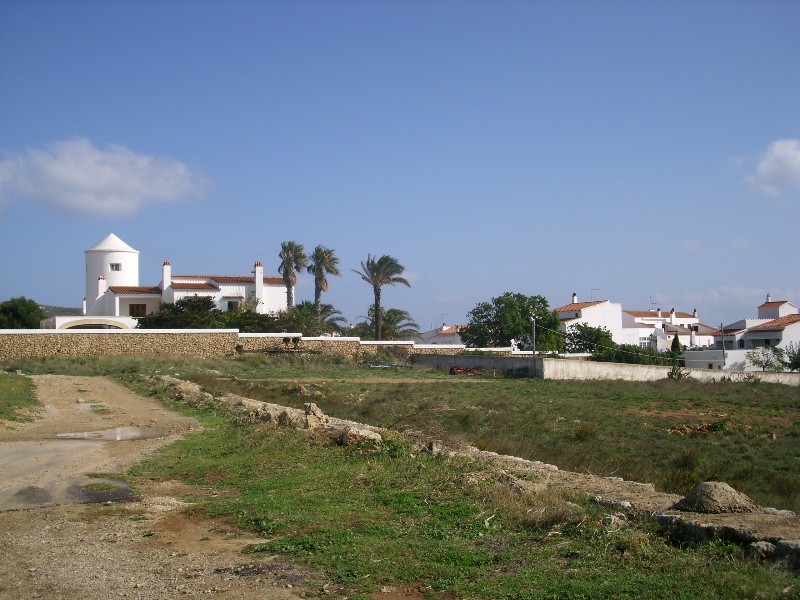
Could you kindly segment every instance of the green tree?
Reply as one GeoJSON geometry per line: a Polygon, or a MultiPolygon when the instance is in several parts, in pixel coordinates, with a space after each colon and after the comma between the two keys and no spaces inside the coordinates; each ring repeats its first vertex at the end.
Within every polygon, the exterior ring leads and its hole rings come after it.
{"type": "Polygon", "coordinates": [[[251,308],[242,307],[237,309],[224,312],[223,316],[226,328],[237,329],[242,333],[272,333],[281,331],[278,315],[258,313],[251,308]]]}
{"type": "Polygon", "coordinates": [[[326,275],[340,276],[341,274],[338,268],[339,258],[335,255],[334,250],[318,245],[310,256],[307,271],[314,276],[315,287],[314,298],[314,304],[315,310],[318,315],[321,313],[321,293],[328,291],[329,284],[326,275]]]}
{"type": "Polygon", "coordinates": [[[671,351],[675,356],[679,355],[681,351],[681,347],[679,337],[677,333],[676,332],[671,343],[671,351]]]}
{"type": "Polygon", "coordinates": [[[460,336],[466,345],[474,347],[508,347],[513,339],[528,345],[532,344],[532,319],[536,318],[536,350],[548,352],[561,351],[565,345],[560,330],[560,321],[557,314],[551,312],[547,301],[542,295],[528,296],[517,293],[508,292],[487,302],[480,303],[468,313],[469,323],[460,332],[460,336]]]}
{"type": "MultiPolygon", "coordinates": [[[[382,313],[381,318],[381,339],[386,340],[407,340],[415,338],[419,335],[419,326],[412,318],[408,312],[400,309],[393,308],[385,309],[381,308],[382,313]]],[[[354,333],[365,339],[373,339],[375,329],[374,306],[370,306],[365,321],[356,325],[354,333]]]]}
{"type": "Polygon", "coordinates": [[[611,332],[606,327],[594,327],[584,323],[578,323],[567,328],[565,339],[565,351],[569,353],[591,353],[600,348],[613,348],[617,345],[613,340],[611,332]]]}
{"type": "Polygon", "coordinates": [[[7,301],[0,303],[0,329],[39,329],[41,320],[45,317],[43,311],[38,303],[23,296],[15,298],[12,298],[7,301]]]}
{"type": "Polygon", "coordinates": [[[294,304],[294,287],[297,281],[297,272],[301,272],[307,265],[308,258],[302,245],[292,241],[282,242],[279,256],[281,262],[278,268],[279,273],[282,275],[284,284],[286,287],[287,305],[287,309],[293,308],[294,304]]]}
{"type": "Polygon", "coordinates": [[[223,312],[216,308],[213,299],[206,297],[193,296],[179,300],[174,303],[161,303],[159,310],[144,317],[138,319],[137,328],[144,329],[206,329],[225,328],[227,323],[223,312]]]}
{"type": "Polygon", "coordinates": [[[745,353],[746,360],[754,366],[759,367],[764,371],[783,371],[785,367],[784,357],[784,353],[782,349],[778,347],[771,347],[759,346],[745,353]]]}
{"type": "Polygon", "coordinates": [[[800,371],[800,343],[796,342],[789,343],[784,350],[786,368],[790,371],[800,371]]]}
{"type": "Polygon", "coordinates": [[[281,313],[279,317],[280,331],[295,333],[301,333],[306,336],[315,336],[325,334],[338,333],[342,330],[342,326],[346,321],[339,311],[330,304],[321,304],[318,311],[314,303],[307,301],[303,301],[290,309],[281,313]]]}
{"type": "Polygon", "coordinates": [[[382,328],[381,322],[383,315],[381,308],[381,290],[384,285],[391,285],[400,284],[410,287],[410,283],[402,275],[406,269],[392,256],[384,255],[377,259],[369,254],[367,260],[361,262],[361,270],[352,270],[373,287],[374,301],[373,307],[374,313],[374,335],[376,340],[381,340],[382,328]]]}

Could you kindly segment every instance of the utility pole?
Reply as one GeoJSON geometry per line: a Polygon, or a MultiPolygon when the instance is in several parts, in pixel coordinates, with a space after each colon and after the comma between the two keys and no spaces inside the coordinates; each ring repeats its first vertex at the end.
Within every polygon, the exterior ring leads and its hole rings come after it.
{"type": "Polygon", "coordinates": [[[531,319],[532,323],[532,343],[533,355],[535,359],[536,353],[536,317],[532,315],[531,319]]]}
{"type": "Polygon", "coordinates": [[[720,330],[721,334],[722,356],[722,369],[724,372],[725,368],[725,364],[726,360],[725,355],[725,340],[724,336],[725,334],[724,329],[724,325],[725,324],[721,323],[720,330]]]}

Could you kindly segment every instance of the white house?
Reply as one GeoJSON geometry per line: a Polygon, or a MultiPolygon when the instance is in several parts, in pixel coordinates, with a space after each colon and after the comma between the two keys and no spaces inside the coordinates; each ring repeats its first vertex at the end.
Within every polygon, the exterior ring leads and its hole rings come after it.
{"type": "Polygon", "coordinates": [[[663,312],[659,309],[649,311],[623,310],[620,304],[604,300],[585,302],[578,302],[577,294],[573,293],[572,303],[554,309],[561,321],[561,331],[565,333],[570,326],[580,323],[595,327],[603,327],[611,333],[613,341],[618,344],[629,344],[661,350],[670,350],[673,338],[677,335],[682,346],[691,347],[699,347],[712,346],[714,341],[712,333],[715,329],[700,322],[695,309],[692,314],[674,311],[663,312]]]}
{"type": "Polygon", "coordinates": [[[703,352],[685,352],[683,356],[687,367],[733,370],[761,370],[748,362],[746,356],[747,352],[757,347],[778,347],[784,349],[791,344],[800,344],[800,312],[794,303],[787,301],[772,301],[771,296],[767,294],[767,301],[757,308],[758,319],[742,319],[724,326],[713,333],[715,342],[714,349],[703,352]]]}
{"type": "Polygon", "coordinates": [[[458,325],[448,326],[443,323],[441,327],[436,329],[420,333],[418,339],[420,343],[425,344],[452,345],[463,345],[460,335],[460,331],[467,325],[458,325]]]}
{"type": "Polygon", "coordinates": [[[51,329],[90,328],[136,328],[136,319],[157,311],[161,303],[172,303],[190,296],[203,296],[211,298],[220,310],[231,310],[244,301],[255,305],[255,310],[260,313],[275,313],[286,309],[286,289],[282,278],[277,276],[264,276],[262,262],[256,262],[250,275],[173,275],[170,260],[163,261],[161,282],[155,286],[139,286],[139,252],[112,233],[96,245],[85,252],[86,276],[86,296],[83,300],[83,316],[58,316],[42,321],[42,328],[51,329]]]}

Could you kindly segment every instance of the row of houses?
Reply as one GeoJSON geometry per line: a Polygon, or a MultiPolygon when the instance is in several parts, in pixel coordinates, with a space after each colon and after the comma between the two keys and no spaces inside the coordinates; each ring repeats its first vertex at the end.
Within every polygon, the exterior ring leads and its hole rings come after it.
{"type": "MultiPolygon", "coordinates": [[[[565,334],[570,327],[579,324],[605,328],[611,333],[613,341],[618,344],[630,344],[662,351],[671,349],[675,336],[684,350],[683,356],[687,366],[700,368],[746,370],[754,367],[746,362],[745,352],[758,347],[775,347],[784,349],[791,344],[800,344],[800,312],[795,304],[787,300],[773,301],[769,294],[765,302],[757,307],[757,318],[740,320],[733,323],[714,327],[701,322],[696,309],[689,313],[675,310],[663,311],[659,308],[648,310],[624,310],[620,304],[606,300],[581,302],[574,293],[570,303],[553,309],[561,321],[560,329],[565,334]]],[[[465,325],[443,325],[442,328],[423,333],[421,337],[425,344],[446,344],[461,343],[459,332],[465,325]]]]}

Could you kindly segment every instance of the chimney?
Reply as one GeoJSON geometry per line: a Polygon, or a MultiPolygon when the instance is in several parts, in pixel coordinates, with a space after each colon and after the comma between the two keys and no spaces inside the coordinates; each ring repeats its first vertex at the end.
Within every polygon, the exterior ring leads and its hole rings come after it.
{"type": "Polygon", "coordinates": [[[261,261],[257,261],[254,265],[253,271],[254,277],[254,289],[256,301],[256,312],[259,312],[258,307],[262,304],[263,300],[264,277],[263,270],[263,265],[261,261]]]}
{"type": "Polygon", "coordinates": [[[662,315],[661,309],[659,306],[657,309],[657,317],[659,317],[659,319],[662,315]]]}
{"type": "Polygon", "coordinates": [[[97,297],[104,295],[108,289],[108,285],[105,277],[101,275],[98,279],[97,284],[97,297]]]}
{"type": "Polygon", "coordinates": [[[771,302],[771,294],[768,293],[766,297],[766,301],[767,303],[771,302]]]}
{"type": "Polygon", "coordinates": [[[695,307],[693,310],[693,318],[697,318],[697,310],[695,307]]]}
{"type": "Polygon", "coordinates": [[[670,313],[670,324],[674,324],[676,313],[674,307],[672,307],[670,313]]]}
{"type": "Polygon", "coordinates": [[[171,265],[169,260],[164,260],[162,268],[162,279],[161,286],[162,290],[164,290],[171,286],[171,265]]]}
{"type": "Polygon", "coordinates": [[[578,303],[578,298],[577,293],[573,292],[572,297],[572,302],[573,304],[578,303]]]}

